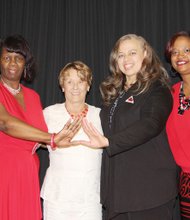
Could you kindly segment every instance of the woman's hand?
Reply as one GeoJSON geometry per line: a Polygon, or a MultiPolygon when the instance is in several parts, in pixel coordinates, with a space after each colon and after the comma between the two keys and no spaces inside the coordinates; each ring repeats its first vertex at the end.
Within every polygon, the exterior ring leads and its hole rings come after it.
{"type": "Polygon", "coordinates": [[[81,124],[82,118],[76,118],[72,123],[71,119],[66,122],[68,123],[66,123],[61,131],[55,135],[54,139],[55,145],[59,148],[63,148],[68,147],[72,145],[71,141],[72,139],[79,130],[81,126],[81,124]]]}
{"type": "Polygon", "coordinates": [[[91,122],[89,122],[84,118],[83,117],[82,123],[82,127],[84,131],[87,135],[89,139],[89,141],[82,141],[84,140],[76,141],[71,141],[72,145],[83,145],[88,147],[97,148],[103,148],[108,146],[109,144],[109,143],[108,139],[104,136],[93,126],[91,122]]]}

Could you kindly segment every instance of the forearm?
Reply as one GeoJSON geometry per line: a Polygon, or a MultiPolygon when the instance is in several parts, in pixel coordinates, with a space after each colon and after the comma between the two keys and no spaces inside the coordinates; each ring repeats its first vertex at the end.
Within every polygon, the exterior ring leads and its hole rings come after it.
{"type": "Polygon", "coordinates": [[[107,149],[108,153],[112,155],[118,154],[132,149],[141,146],[153,138],[159,135],[165,128],[166,122],[172,108],[172,98],[169,90],[165,89],[161,87],[158,87],[148,93],[151,94],[146,99],[144,103],[140,106],[139,115],[133,123],[127,127],[123,128],[123,130],[119,132],[115,132],[111,137],[108,137],[110,145],[107,149]]]}
{"type": "Polygon", "coordinates": [[[48,144],[52,146],[63,147],[67,146],[66,147],[70,146],[70,141],[78,131],[80,129],[81,125],[81,119],[79,118],[75,120],[71,123],[70,119],[64,126],[63,124],[63,129],[55,135],[49,134],[49,133],[34,127],[15,117],[9,114],[4,107],[0,104],[0,131],[1,131],[8,135],[12,136],[16,138],[37,142],[45,144],[48,144]]]}
{"type": "Polygon", "coordinates": [[[149,119],[145,119],[141,121],[138,121],[131,126],[127,127],[122,131],[118,133],[113,134],[112,136],[108,137],[109,142],[109,146],[107,149],[109,155],[112,156],[132,149],[141,146],[150,140],[158,135],[163,129],[163,127],[158,124],[151,122],[151,121],[150,117],[149,119]]]}
{"type": "Polygon", "coordinates": [[[10,116],[6,119],[8,120],[3,121],[0,123],[1,131],[2,131],[7,134],[14,137],[31,141],[35,141],[37,142],[49,144],[50,143],[51,135],[36,128],[29,125],[18,119],[14,117],[10,117],[10,116]]]}

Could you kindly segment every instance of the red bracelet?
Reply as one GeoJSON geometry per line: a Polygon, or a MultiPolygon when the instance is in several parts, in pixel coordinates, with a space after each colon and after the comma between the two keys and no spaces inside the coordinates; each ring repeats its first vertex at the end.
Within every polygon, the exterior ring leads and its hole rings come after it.
{"type": "Polygon", "coordinates": [[[52,133],[51,136],[50,145],[52,150],[55,150],[56,149],[56,145],[54,141],[55,133],[52,133]]]}

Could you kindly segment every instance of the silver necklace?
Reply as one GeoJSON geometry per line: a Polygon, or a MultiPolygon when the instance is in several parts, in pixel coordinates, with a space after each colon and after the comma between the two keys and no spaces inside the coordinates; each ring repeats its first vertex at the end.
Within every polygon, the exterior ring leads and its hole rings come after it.
{"type": "Polygon", "coordinates": [[[125,94],[125,90],[124,90],[120,92],[119,95],[114,102],[110,110],[109,115],[109,128],[111,129],[112,126],[113,116],[118,105],[119,99],[120,101],[121,97],[122,99],[125,94]]]}
{"type": "Polygon", "coordinates": [[[21,89],[20,82],[19,85],[18,89],[14,89],[11,87],[6,83],[5,83],[3,79],[1,77],[2,84],[3,82],[4,87],[8,88],[7,89],[11,94],[15,96],[16,95],[20,93],[21,89]]]}

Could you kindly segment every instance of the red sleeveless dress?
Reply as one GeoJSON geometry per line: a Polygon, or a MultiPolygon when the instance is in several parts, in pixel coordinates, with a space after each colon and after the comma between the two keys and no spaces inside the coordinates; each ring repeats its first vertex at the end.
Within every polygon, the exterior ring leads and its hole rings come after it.
{"type": "MultiPolygon", "coordinates": [[[[34,150],[35,142],[18,139],[0,132],[0,220],[38,220],[42,219],[40,200],[39,177],[39,160],[37,155],[34,150]]],[[[47,128],[44,119],[39,95],[34,91],[22,85],[22,90],[24,95],[25,109],[20,105],[12,94],[0,83],[0,104],[2,104],[10,114],[24,121],[25,122],[42,130],[47,131],[47,128]]]]}

